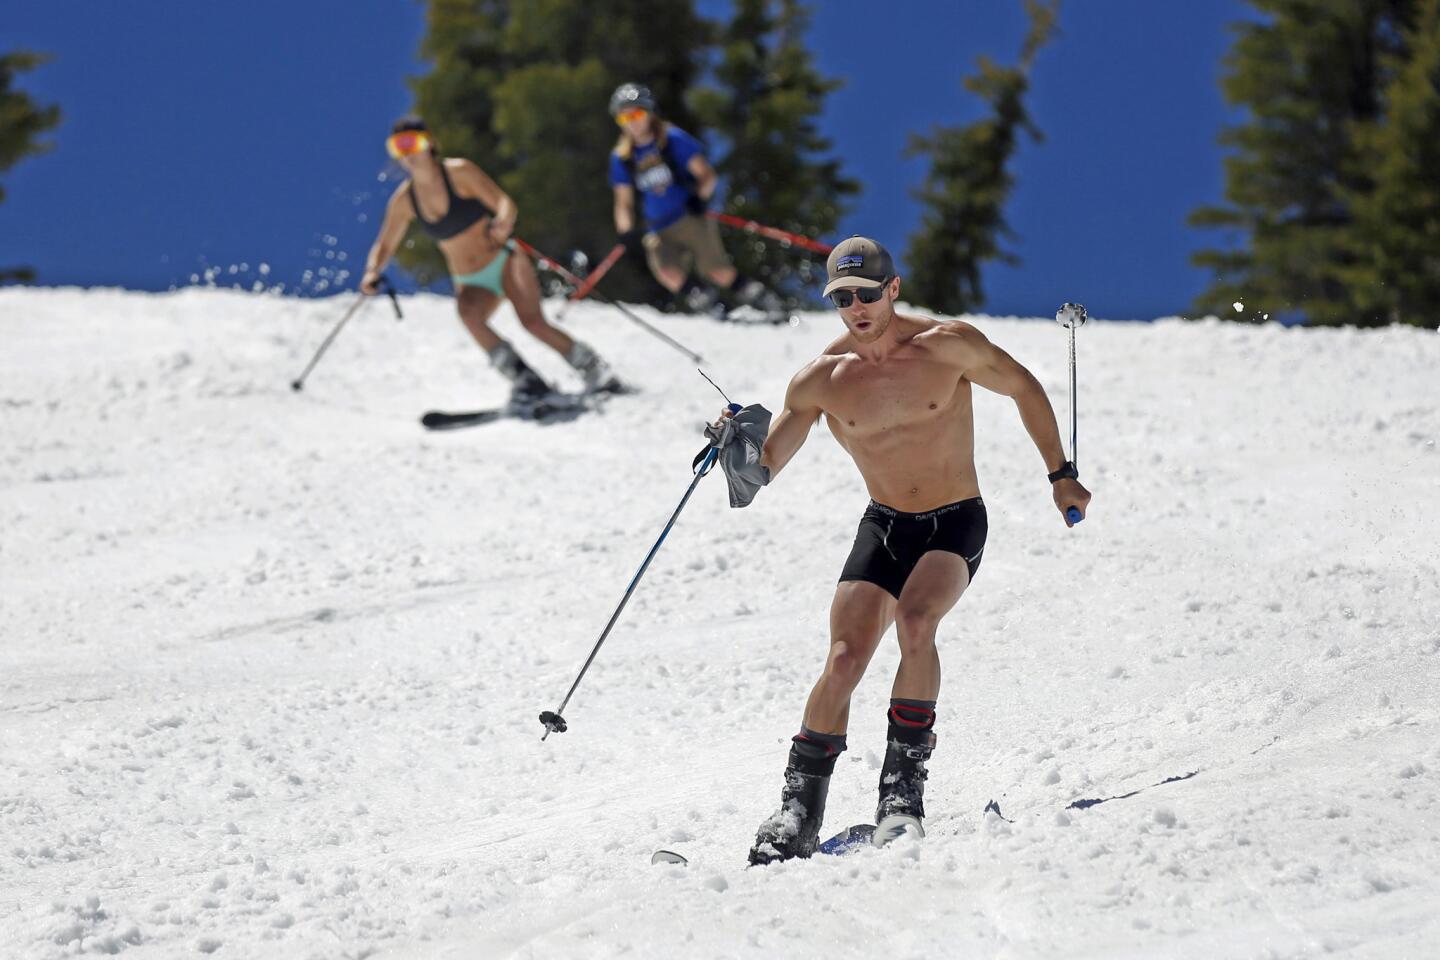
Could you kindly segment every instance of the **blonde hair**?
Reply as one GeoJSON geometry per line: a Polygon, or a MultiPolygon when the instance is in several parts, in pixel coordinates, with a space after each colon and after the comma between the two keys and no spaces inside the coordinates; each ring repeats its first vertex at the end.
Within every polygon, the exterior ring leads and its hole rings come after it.
{"type": "MultiPolygon", "coordinates": [[[[670,124],[651,113],[649,120],[650,130],[658,150],[663,150],[666,144],[670,124]]],[[[613,151],[614,155],[618,157],[623,161],[629,161],[632,157],[635,145],[628,131],[622,129],[613,151]]]]}

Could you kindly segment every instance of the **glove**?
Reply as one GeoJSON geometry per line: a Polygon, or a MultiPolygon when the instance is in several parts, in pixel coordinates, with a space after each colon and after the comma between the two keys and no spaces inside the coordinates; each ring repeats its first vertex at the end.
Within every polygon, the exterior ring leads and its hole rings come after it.
{"type": "Polygon", "coordinates": [[[708,201],[696,194],[690,194],[685,201],[685,209],[689,214],[703,218],[706,214],[708,209],[708,201]]]}
{"type": "MultiPolygon", "coordinates": [[[[723,419],[720,423],[707,425],[704,432],[711,441],[710,447],[718,449],[718,461],[727,478],[731,508],[745,507],[752,502],[760,487],[769,484],[771,471],[760,463],[771,420],[772,414],[761,405],[756,404],[745,407],[732,417],[723,419]]],[[[697,463],[709,451],[707,447],[697,459],[697,463]]]]}
{"type": "Polygon", "coordinates": [[[617,242],[623,244],[628,254],[642,254],[644,231],[636,227],[617,234],[617,242]]]}

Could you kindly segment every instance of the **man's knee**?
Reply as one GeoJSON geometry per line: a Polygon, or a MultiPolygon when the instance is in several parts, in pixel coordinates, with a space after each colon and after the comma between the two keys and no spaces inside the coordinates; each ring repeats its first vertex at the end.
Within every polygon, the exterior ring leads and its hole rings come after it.
{"type": "Polygon", "coordinates": [[[832,644],[825,671],[827,679],[847,690],[853,690],[862,678],[867,665],[867,658],[863,657],[853,645],[842,640],[832,644]]]}
{"type": "Polygon", "coordinates": [[[942,613],[924,604],[902,604],[897,610],[895,615],[897,635],[902,655],[908,655],[924,653],[934,649],[934,639],[942,613]]]}

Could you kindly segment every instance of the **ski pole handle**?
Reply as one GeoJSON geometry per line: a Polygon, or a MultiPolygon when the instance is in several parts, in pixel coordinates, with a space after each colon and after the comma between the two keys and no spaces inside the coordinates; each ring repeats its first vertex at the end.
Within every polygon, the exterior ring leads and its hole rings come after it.
{"type": "MultiPolygon", "coordinates": [[[[704,476],[712,469],[715,462],[718,458],[719,447],[712,443],[701,449],[695,456],[692,462],[692,469],[699,476],[704,476]]],[[[733,415],[738,414],[743,408],[738,404],[730,401],[725,409],[733,415]]]]}
{"type": "Polygon", "coordinates": [[[1066,519],[1072,524],[1078,524],[1084,519],[1078,507],[1072,506],[1066,509],[1065,514],[1066,519]]]}

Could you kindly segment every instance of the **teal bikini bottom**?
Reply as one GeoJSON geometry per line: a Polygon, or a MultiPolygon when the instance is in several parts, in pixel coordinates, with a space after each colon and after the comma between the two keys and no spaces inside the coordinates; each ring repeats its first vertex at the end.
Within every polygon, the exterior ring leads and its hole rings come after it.
{"type": "Polygon", "coordinates": [[[498,254],[489,264],[477,271],[470,273],[452,276],[452,282],[456,287],[463,286],[477,287],[489,290],[502,297],[506,296],[503,289],[503,271],[514,248],[513,242],[507,242],[498,254]]]}

